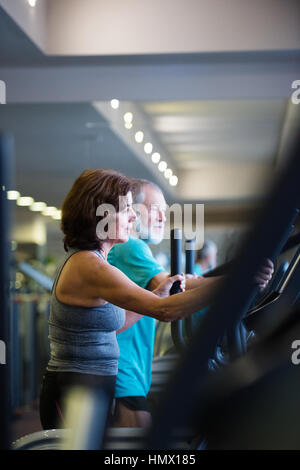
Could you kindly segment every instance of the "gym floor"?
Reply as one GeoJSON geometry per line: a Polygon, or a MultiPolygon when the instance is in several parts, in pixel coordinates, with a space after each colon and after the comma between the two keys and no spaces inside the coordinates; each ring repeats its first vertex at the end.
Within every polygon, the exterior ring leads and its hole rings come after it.
{"type": "Polygon", "coordinates": [[[11,424],[12,428],[11,429],[11,440],[14,441],[25,435],[36,432],[41,431],[42,429],[40,421],[38,402],[34,402],[31,407],[21,408],[15,410],[11,424]]]}

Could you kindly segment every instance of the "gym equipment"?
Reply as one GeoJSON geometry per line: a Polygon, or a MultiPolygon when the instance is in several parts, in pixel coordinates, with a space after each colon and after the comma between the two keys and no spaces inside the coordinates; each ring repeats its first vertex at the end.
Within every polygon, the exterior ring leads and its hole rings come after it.
{"type": "Polygon", "coordinates": [[[106,426],[110,405],[110,397],[105,391],[95,387],[89,388],[82,386],[75,386],[70,389],[66,398],[64,413],[66,422],[65,427],[71,430],[65,441],[65,448],[72,450],[98,450],[102,448],[105,436],[106,426]]]}
{"type": "Polygon", "coordinates": [[[149,435],[148,448],[153,449],[169,449],[172,445],[172,432],[176,429],[190,425],[199,407],[205,405],[202,399],[202,391],[208,379],[207,363],[214,353],[220,339],[229,331],[233,331],[244,317],[255,292],[252,281],[254,276],[266,257],[273,258],[282,248],[282,241],[286,236],[286,232],[295,213],[295,208],[300,206],[300,196],[298,186],[300,178],[300,162],[299,158],[300,144],[300,133],[297,134],[290,147],[290,155],[286,166],[278,177],[266,201],[265,209],[261,212],[257,221],[240,252],[239,260],[224,281],[200,328],[181,361],[177,369],[171,378],[149,435]]]}
{"type": "MultiPolygon", "coordinates": [[[[181,265],[181,251],[182,231],[179,229],[172,229],[171,232],[171,277],[177,274],[181,274],[182,270],[181,265]]],[[[173,283],[173,284],[170,290],[170,295],[172,295],[181,292],[180,284],[179,280],[173,283]]]]}
{"type": "Polygon", "coordinates": [[[300,296],[300,247],[299,247],[290,263],[288,268],[275,289],[268,293],[260,303],[249,311],[244,321],[246,325],[262,332],[267,328],[269,324],[274,324],[283,320],[283,319],[273,314],[274,306],[280,305],[286,303],[289,305],[296,305],[300,296]]]}
{"type": "Polygon", "coordinates": [[[13,450],[64,450],[65,448],[64,443],[65,439],[69,437],[70,431],[63,429],[52,429],[54,430],[41,431],[29,434],[25,436],[20,438],[12,443],[11,448],[13,450]]]}
{"type": "MultiPolygon", "coordinates": [[[[73,450],[68,446],[71,438],[71,430],[67,429],[55,429],[53,430],[41,431],[26,435],[12,443],[11,450],[73,450]]],[[[141,450],[145,449],[145,438],[147,434],[147,430],[140,428],[107,428],[106,435],[102,450],[141,450]]],[[[175,437],[176,441],[176,448],[183,450],[190,450],[190,445],[185,438],[183,441],[180,434],[175,437]]],[[[89,450],[89,449],[81,447],[81,450],[89,450]]]]}
{"type": "MultiPolygon", "coordinates": [[[[290,312],[284,309],[285,320],[265,338],[263,342],[257,344],[244,356],[238,359],[224,368],[211,375],[201,394],[196,418],[198,422],[198,440],[194,440],[194,448],[199,449],[199,444],[203,450],[203,438],[207,449],[262,450],[299,450],[300,446],[298,429],[299,417],[299,396],[300,384],[299,371],[293,355],[292,345],[295,339],[300,337],[300,309],[290,312]]],[[[300,281],[298,276],[298,287],[300,281]]]]}
{"type": "Polygon", "coordinates": [[[186,240],[185,249],[185,261],[186,259],[185,268],[185,273],[193,275],[194,274],[195,254],[195,240],[186,240]]]}
{"type": "MultiPolygon", "coordinates": [[[[154,359],[153,364],[152,384],[150,391],[150,396],[157,406],[158,400],[158,395],[167,382],[168,376],[175,368],[179,356],[187,346],[193,335],[196,329],[193,320],[193,316],[189,316],[183,320],[172,322],[172,338],[178,354],[171,353],[154,359]]],[[[274,320],[272,312],[268,316],[267,309],[267,304],[272,301],[271,307],[273,307],[273,302],[283,293],[285,289],[281,290],[280,286],[289,274],[283,277],[282,272],[277,271],[274,277],[271,288],[261,297],[262,301],[255,308],[250,310],[243,322],[246,326],[245,333],[245,341],[244,354],[246,351],[246,347],[254,342],[258,330],[262,331],[269,316],[274,320]],[[275,294],[276,288],[281,291],[275,294]],[[259,329],[257,327],[258,323],[262,324],[259,329]],[[278,275],[278,280],[275,279],[278,275]]],[[[217,346],[213,357],[209,359],[208,366],[211,371],[215,371],[217,368],[222,367],[228,363],[230,359],[228,352],[228,346],[225,337],[217,346]]],[[[185,246],[189,248],[186,252],[186,273],[193,273],[194,252],[193,251],[194,245],[192,241],[187,241],[185,246]]],[[[291,237],[293,244],[289,241],[285,243],[285,238],[293,228],[294,216],[292,222],[288,228],[281,242],[281,245],[285,244],[282,253],[287,249],[291,249],[297,242],[297,238],[291,237]]],[[[171,245],[171,259],[178,259],[180,256],[181,244],[171,245]]],[[[217,268],[217,271],[224,273],[229,266],[233,266],[232,262],[217,268]]],[[[291,263],[290,268],[291,269],[297,257],[295,256],[291,263]]],[[[269,307],[268,311],[272,310],[269,307]]],[[[296,217],[298,211],[295,214],[296,217]]]]}
{"type": "MultiPolygon", "coordinates": [[[[177,274],[181,274],[182,270],[181,265],[181,256],[182,234],[182,230],[175,228],[171,230],[170,241],[171,239],[171,277],[177,274]]],[[[176,347],[179,351],[181,350],[183,341],[182,342],[183,332],[183,326],[182,322],[172,322],[171,327],[171,333],[173,341],[176,347]]],[[[170,296],[181,292],[180,286],[180,282],[176,280],[170,290],[170,296]]]]}
{"type": "MultiPolygon", "coordinates": [[[[213,358],[209,362],[210,368],[215,368],[225,363],[229,359],[246,352],[248,342],[253,340],[255,335],[253,331],[249,331],[245,328],[244,323],[240,322],[234,329],[226,334],[217,347],[213,358]],[[224,357],[224,348],[226,351],[227,358],[224,357]]],[[[176,340],[175,344],[179,352],[187,347],[187,339],[190,340],[193,334],[193,317],[191,316],[185,319],[174,322],[173,331],[173,336],[176,340]],[[187,333],[187,337],[185,338],[183,333],[184,329],[187,333]]],[[[299,210],[295,209],[291,219],[272,258],[275,263],[277,257],[288,249],[291,249],[299,241],[297,236],[288,238],[294,227],[295,221],[299,214],[299,210]]],[[[276,276],[273,280],[265,293],[258,296],[260,300],[256,305],[260,306],[269,295],[274,296],[274,290],[278,289],[278,284],[283,281],[285,272],[287,269],[287,263],[283,264],[281,272],[277,271],[276,276]]],[[[238,261],[235,260],[224,264],[205,274],[204,277],[211,277],[223,275],[228,275],[238,261]]],[[[249,300],[248,309],[252,309],[253,300],[257,298],[258,289],[253,292],[252,299],[249,300]]],[[[188,270],[193,270],[190,266],[188,270]]],[[[180,248],[175,246],[174,249],[180,248]]]]}
{"type": "Polygon", "coordinates": [[[9,345],[9,282],[10,278],[9,273],[10,254],[9,233],[9,223],[8,208],[7,191],[11,184],[10,178],[12,161],[13,161],[12,142],[11,138],[0,134],[0,333],[1,349],[0,382],[1,397],[0,404],[0,449],[8,449],[10,441],[9,414],[10,407],[9,404],[9,387],[10,379],[9,368],[10,358],[8,357],[9,345]]]}
{"type": "MultiPolygon", "coordinates": [[[[176,363],[178,359],[178,354],[173,354],[171,353],[166,356],[154,358],[152,364],[152,368],[151,387],[149,393],[150,402],[155,406],[157,405],[158,397],[162,388],[167,381],[170,370],[176,367],[176,363]]],[[[171,244],[171,276],[178,274],[181,274],[182,270],[181,265],[181,256],[182,234],[181,229],[172,229],[170,234],[171,244]]],[[[181,337],[182,333],[182,323],[172,322],[171,325],[171,335],[174,343],[177,349],[181,348],[182,341],[181,337]]],[[[180,284],[179,282],[175,282],[170,290],[170,295],[171,295],[181,292],[180,284]]]]}
{"type": "Polygon", "coordinates": [[[18,266],[19,270],[34,280],[42,287],[48,291],[51,292],[53,285],[53,279],[52,279],[48,276],[47,276],[25,262],[21,262],[18,266]]]}
{"type": "MultiPolygon", "coordinates": [[[[185,273],[188,274],[193,275],[194,273],[195,255],[195,241],[193,240],[186,240],[185,249],[185,257],[186,261],[185,268],[185,273]]],[[[184,324],[187,338],[191,337],[193,333],[193,318],[194,317],[190,316],[185,319],[185,320],[184,324]]]]}
{"type": "MultiPolygon", "coordinates": [[[[181,266],[182,233],[180,229],[178,229],[171,229],[171,275],[182,273],[181,266]]],[[[185,348],[184,328],[185,326],[188,337],[192,334],[192,320],[190,316],[185,320],[185,324],[183,320],[173,321],[171,325],[171,333],[174,344],[179,353],[185,348]]],[[[186,274],[194,274],[195,240],[186,240],[186,250],[185,252],[186,258],[185,268],[186,274]]],[[[178,284],[174,283],[170,291],[170,295],[180,292],[178,288],[178,284]]]]}

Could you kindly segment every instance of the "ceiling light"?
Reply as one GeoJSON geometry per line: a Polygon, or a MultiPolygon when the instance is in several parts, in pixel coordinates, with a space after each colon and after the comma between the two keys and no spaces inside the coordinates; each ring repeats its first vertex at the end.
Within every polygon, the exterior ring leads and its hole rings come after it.
{"type": "Polygon", "coordinates": [[[131,123],[133,119],[133,114],[130,112],[126,112],[128,113],[125,113],[123,117],[125,122],[127,123],[131,123]]]}
{"type": "Polygon", "coordinates": [[[32,7],[35,7],[36,5],[36,0],[28,0],[28,4],[32,7]]]}
{"type": "Polygon", "coordinates": [[[34,200],[32,197],[19,197],[17,201],[17,205],[20,206],[31,206],[33,204],[34,200]]]}
{"type": "Polygon", "coordinates": [[[35,202],[30,206],[30,210],[34,212],[44,211],[43,210],[47,207],[46,203],[42,202],[35,202]]]}
{"type": "Polygon", "coordinates": [[[153,149],[153,145],[149,142],[144,145],[144,150],[146,154],[150,154],[151,153],[153,149]]]}
{"type": "Polygon", "coordinates": [[[119,107],[119,100],[115,99],[112,99],[110,103],[112,108],[114,109],[118,109],[119,107]]]}
{"type": "Polygon", "coordinates": [[[171,169],[166,169],[164,175],[168,180],[172,175],[173,173],[171,169]]]}
{"type": "Polygon", "coordinates": [[[167,163],[165,161],[161,161],[158,166],[159,171],[164,172],[167,168],[167,163]]]}
{"type": "Polygon", "coordinates": [[[57,208],[52,206],[50,207],[46,207],[42,212],[43,215],[48,216],[52,216],[56,214],[57,212],[57,208]]]}
{"type": "Polygon", "coordinates": [[[178,180],[177,176],[174,175],[170,177],[169,182],[171,186],[176,186],[178,182],[178,180]]]}
{"type": "Polygon", "coordinates": [[[144,135],[142,131],[138,131],[137,133],[136,131],[135,138],[135,139],[137,143],[141,143],[143,141],[144,135]]]}
{"type": "Polygon", "coordinates": [[[10,200],[16,200],[20,197],[20,193],[18,191],[10,190],[11,191],[7,191],[7,199],[10,200]]]}
{"type": "Polygon", "coordinates": [[[156,164],[159,163],[160,159],[160,154],[157,152],[156,152],[152,154],[152,162],[156,164]]]}
{"type": "Polygon", "coordinates": [[[125,128],[127,129],[131,129],[133,125],[132,124],[131,122],[125,122],[125,128]]]}
{"type": "Polygon", "coordinates": [[[55,214],[52,215],[52,218],[55,220],[61,220],[61,210],[57,210],[55,214]]]}

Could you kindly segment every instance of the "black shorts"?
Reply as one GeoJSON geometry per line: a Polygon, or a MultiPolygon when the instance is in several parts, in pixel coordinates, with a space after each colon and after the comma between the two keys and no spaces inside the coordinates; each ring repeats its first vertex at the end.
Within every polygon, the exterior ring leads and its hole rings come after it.
{"type": "Polygon", "coordinates": [[[74,386],[82,385],[92,390],[100,390],[108,396],[111,408],[111,406],[113,399],[116,376],[104,376],[88,374],[84,374],[75,372],[53,372],[48,371],[44,374],[40,397],[40,418],[43,429],[53,429],[65,427],[65,420],[62,407],[63,406],[64,398],[74,386]]]}
{"type": "Polygon", "coordinates": [[[130,396],[128,397],[120,397],[116,398],[116,404],[120,403],[127,408],[134,411],[145,411],[150,412],[150,409],[148,403],[147,398],[143,396],[130,396]]]}

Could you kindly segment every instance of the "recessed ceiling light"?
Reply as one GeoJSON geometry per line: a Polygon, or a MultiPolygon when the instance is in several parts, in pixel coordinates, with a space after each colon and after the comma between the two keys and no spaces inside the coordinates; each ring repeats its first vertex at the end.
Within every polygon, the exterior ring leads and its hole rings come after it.
{"type": "Polygon", "coordinates": [[[19,206],[31,206],[33,204],[34,200],[32,197],[19,197],[16,204],[19,206]]]}
{"type": "Polygon", "coordinates": [[[173,175],[169,180],[170,185],[172,186],[176,186],[178,182],[178,180],[177,176],[173,175]]]}
{"type": "Polygon", "coordinates": [[[160,159],[160,154],[157,152],[156,152],[152,154],[152,162],[156,164],[159,163],[160,159]]]}
{"type": "Polygon", "coordinates": [[[167,168],[167,163],[165,161],[161,161],[158,166],[159,171],[164,172],[167,168]]]}
{"type": "Polygon", "coordinates": [[[118,109],[119,107],[119,100],[115,99],[112,99],[110,103],[112,108],[114,109],[118,109]]]}
{"type": "Polygon", "coordinates": [[[28,0],[28,4],[32,7],[35,7],[36,5],[36,0],[28,0]]]}
{"type": "Polygon", "coordinates": [[[48,207],[46,207],[42,212],[43,215],[48,216],[52,216],[56,214],[57,212],[57,208],[52,206],[48,207]]]}
{"type": "Polygon", "coordinates": [[[20,197],[20,193],[18,191],[10,190],[8,191],[7,192],[7,199],[10,200],[16,200],[20,197]]]}
{"type": "Polygon", "coordinates": [[[125,122],[127,123],[131,123],[133,119],[133,114],[130,112],[126,112],[123,117],[125,122]]]}
{"type": "Polygon", "coordinates": [[[171,169],[166,169],[164,175],[168,180],[172,175],[173,173],[171,169]]]}
{"type": "Polygon", "coordinates": [[[144,133],[142,131],[138,131],[137,133],[136,131],[135,138],[135,139],[137,143],[141,143],[142,142],[144,137],[144,133]]]}
{"type": "Polygon", "coordinates": [[[149,142],[147,142],[144,146],[144,150],[146,154],[148,154],[152,153],[153,147],[153,145],[149,142]]]}
{"type": "Polygon", "coordinates": [[[61,220],[61,210],[57,210],[55,214],[52,215],[52,218],[55,220],[61,220]]]}
{"type": "Polygon", "coordinates": [[[42,211],[47,207],[46,203],[42,202],[35,202],[30,206],[30,210],[34,212],[37,212],[42,211]]]}
{"type": "Polygon", "coordinates": [[[133,125],[132,124],[131,122],[125,122],[125,128],[127,129],[131,129],[133,125]]]}

